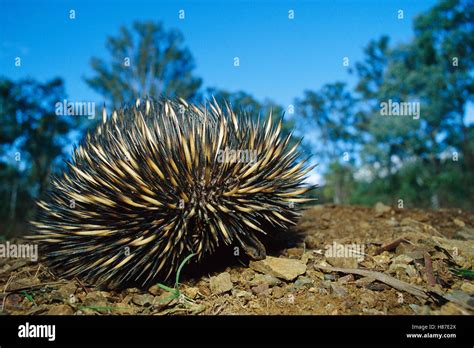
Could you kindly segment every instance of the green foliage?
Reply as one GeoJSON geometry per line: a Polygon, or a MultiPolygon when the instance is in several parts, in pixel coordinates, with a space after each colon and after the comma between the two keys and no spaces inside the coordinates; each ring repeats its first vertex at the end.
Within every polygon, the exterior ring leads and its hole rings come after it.
{"type": "Polygon", "coordinates": [[[1,206],[6,208],[0,210],[0,218],[6,223],[0,232],[4,234],[12,232],[15,228],[15,223],[23,224],[34,214],[34,202],[33,197],[44,197],[49,178],[54,168],[60,168],[58,160],[64,152],[70,130],[78,125],[79,119],[72,117],[55,115],[55,103],[62,100],[65,96],[63,82],[59,79],[55,79],[43,84],[29,79],[15,82],[2,78],[0,82],[0,117],[2,121],[2,126],[0,132],[0,200],[1,206]]]}
{"type": "Polygon", "coordinates": [[[168,97],[180,97],[186,100],[194,99],[202,83],[200,79],[193,76],[194,60],[189,50],[183,46],[183,36],[178,30],[166,30],[161,23],[147,22],[135,22],[131,28],[121,27],[118,35],[114,37],[109,37],[106,46],[110,54],[110,60],[107,64],[104,60],[94,57],[90,62],[96,75],[85,80],[89,86],[109,100],[115,108],[119,107],[125,103],[140,97],[162,95],[168,97]]]}
{"type": "Polygon", "coordinates": [[[430,10],[417,17],[414,22],[415,36],[411,42],[392,47],[387,36],[369,43],[364,51],[364,57],[351,72],[359,79],[353,92],[345,91],[344,85],[336,83],[324,86],[318,91],[306,91],[303,99],[298,101],[299,113],[305,120],[301,123],[306,126],[308,121],[315,128],[323,147],[317,153],[326,156],[329,164],[325,175],[326,187],[323,191],[327,196],[332,194],[334,202],[349,201],[353,203],[372,204],[379,201],[395,204],[402,199],[405,206],[429,207],[454,206],[469,208],[469,202],[474,201],[474,191],[472,187],[474,171],[474,125],[466,122],[465,113],[468,103],[472,102],[474,93],[474,7],[468,1],[456,0],[443,0],[430,10]],[[396,102],[415,102],[420,104],[419,120],[414,116],[385,116],[380,113],[382,105],[390,100],[396,102]],[[351,172],[349,165],[341,162],[341,157],[348,152],[355,166],[351,172]]]}

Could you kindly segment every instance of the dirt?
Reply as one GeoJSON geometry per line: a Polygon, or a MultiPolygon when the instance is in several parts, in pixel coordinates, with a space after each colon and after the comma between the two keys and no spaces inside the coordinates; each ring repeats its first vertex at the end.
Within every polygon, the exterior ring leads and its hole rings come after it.
{"type": "Polygon", "coordinates": [[[129,288],[121,291],[99,289],[82,283],[79,279],[69,280],[58,278],[41,264],[22,259],[0,258],[0,309],[2,314],[117,315],[139,314],[150,315],[182,314],[191,315],[227,315],[231,314],[294,315],[309,314],[338,315],[361,314],[373,315],[426,314],[474,314],[473,260],[474,256],[474,213],[454,209],[433,211],[393,208],[379,203],[374,207],[320,205],[306,209],[295,231],[304,237],[298,245],[286,248],[264,260],[234,266],[199,277],[182,280],[177,288],[165,288],[155,285],[148,289],[129,288]]]}

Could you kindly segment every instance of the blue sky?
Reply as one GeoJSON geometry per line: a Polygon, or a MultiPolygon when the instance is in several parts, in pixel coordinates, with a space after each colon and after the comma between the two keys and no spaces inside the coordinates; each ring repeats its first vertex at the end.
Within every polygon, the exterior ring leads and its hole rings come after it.
{"type": "Polygon", "coordinates": [[[161,20],[167,28],[173,27],[182,31],[187,45],[195,57],[197,75],[203,78],[204,85],[222,88],[232,91],[243,90],[260,99],[268,98],[284,105],[290,104],[307,89],[316,89],[326,83],[338,80],[353,82],[341,60],[347,56],[352,64],[362,57],[362,48],[371,40],[385,34],[389,35],[394,43],[408,41],[412,35],[412,18],[417,14],[430,8],[436,1],[423,0],[383,1],[378,0],[286,1],[136,1],[113,0],[48,1],[0,0],[1,44],[0,49],[0,74],[15,79],[29,76],[43,81],[58,76],[64,78],[69,99],[94,101],[102,104],[103,99],[85,84],[83,77],[93,75],[89,65],[91,56],[106,58],[107,54],[104,46],[107,36],[116,34],[120,25],[129,25],[135,20],[161,20]],[[22,57],[22,67],[14,67],[14,57],[22,57]],[[177,14],[180,9],[185,9],[185,20],[180,20],[177,14]],[[76,10],[76,20],[69,19],[69,9],[76,10]],[[233,67],[233,57],[240,57],[240,67],[233,67]],[[404,20],[397,19],[398,9],[404,10],[404,20]],[[296,14],[293,20],[287,19],[290,8],[296,14]]]}
{"type": "MultiPolygon", "coordinates": [[[[188,1],[62,0],[39,1],[25,0],[0,0],[0,74],[12,79],[30,77],[44,81],[58,76],[64,79],[69,100],[94,102],[101,105],[105,100],[86,85],[83,78],[93,76],[90,64],[91,57],[108,58],[105,47],[106,37],[117,35],[120,25],[130,26],[134,20],[151,20],[163,22],[166,28],[177,28],[183,33],[186,45],[194,55],[196,66],[195,74],[203,79],[203,87],[215,87],[235,92],[242,89],[260,100],[269,99],[286,107],[307,89],[316,90],[326,83],[344,81],[352,85],[355,81],[341,61],[347,56],[351,66],[363,57],[363,49],[370,40],[389,35],[392,44],[407,42],[413,37],[412,22],[416,15],[427,10],[435,4],[436,0],[389,0],[247,1],[242,0],[214,1],[188,1]],[[15,57],[21,57],[22,67],[15,67],[15,57]],[[180,10],[185,10],[185,20],[180,20],[178,16],[180,10]],[[240,67],[234,67],[234,57],[240,57],[240,67]],[[71,20],[68,13],[71,9],[75,10],[76,18],[71,20]],[[288,19],[288,10],[294,10],[294,20],[288,19]],[[403,10],[404,19],[397,19],[398,10],[403,10]]],[[[470,121],[474,120],[474,108],[470,106],[467,113],[470,121]]],[[[314,172],[311,181],[321,182],[320,174],[314,172]]]]}

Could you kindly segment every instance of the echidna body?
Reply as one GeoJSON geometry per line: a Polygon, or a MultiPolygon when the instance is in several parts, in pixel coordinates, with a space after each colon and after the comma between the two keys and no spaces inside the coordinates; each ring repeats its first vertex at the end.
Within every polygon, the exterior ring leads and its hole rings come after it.
{"type": "Polygon", "coordinates": [[[297,145],[289,146],[291,135],[283,138],[280,134],[283,122],[273,123],[271,115],[264,121],[246,114],[237,115],[226,105],[224,112],[215,101],[198,107],[179,100],[162,100],[155,102],[147,100],[132,107],[118,110],[109,117],[104,113],[102,123],[96,127],[76,149],[63,175],[53,180],[48,199],[38,203],[40,210],[38,219],[33,223],[38,233],[32,237],[39,241],[41,253],[47,265],[66,277],[78,277],[94,283],[106,282],[118,285],[131,281],[145,285],[153,281],[164,280],[174,273],[182,260],[191,253],[195,253],[194,262],[201,262],[225,244],[240,247],[251,257],[257,259],[265,257],[265,248],[260,241],[262,236],[289,229],[295,223],[298,216],[298,203],[308,201],[302,195],[310,189],[302,183],[310,168],[299,157],[297,145]]]}

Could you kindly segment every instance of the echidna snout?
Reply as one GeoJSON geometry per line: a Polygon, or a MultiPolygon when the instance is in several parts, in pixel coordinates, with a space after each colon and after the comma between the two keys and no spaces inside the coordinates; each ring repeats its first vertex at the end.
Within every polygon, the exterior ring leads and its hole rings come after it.
{"type": "Polygon", "coordinates": [[[198,106],[183,101],[162,99],[157,102],[149,100],[115,112],[109,117],[104,113],[102,122],[90,132],[77,148],[62,175],[54,178],[47,199],[39,202],[38,218],[33,224],[37,232],[33,238],[39,241],[42,258],[50,268],[66,277],[79,277],[91,282],[119,285],[132,281],[145,285],[153,281],[165,280],[176,271],[183,259],[191,253],[196,254],[195,262],[203,262],[218,249],[227,246],[240,247],[250,258],[261,259],[267,254],[261,237],[267,238],[294,225],[299,215],[299,204],[309,200],[301,196],[311,188],[302,183],[310,169],[299,157],[298,144],[290,146],[291,135],[281,136],[282,120],[273,123],[271,114],[265,121],[245,113],[236,115],[227,104],[223,111],[216,102],[198,106]]]}

